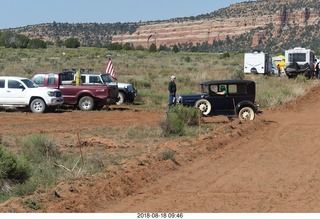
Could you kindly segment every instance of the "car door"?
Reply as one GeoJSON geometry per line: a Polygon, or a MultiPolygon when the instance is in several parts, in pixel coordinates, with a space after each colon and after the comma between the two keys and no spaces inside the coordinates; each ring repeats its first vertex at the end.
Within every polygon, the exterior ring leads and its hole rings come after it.
{"type": "Polygon", "coordinates": [[[233,115],[235,114],[235,110],[233,98],[233,91],[232,93],[233,87],[230,85],[225,84],[221,85],[211,85],[210,89],[214,92],[211,92],[209,103],[210,101],[212,105],[212,115],[233,115]],[[225,87],[226,89],[226,93],[222,95],[217,93],[221,91],[221,87],[225,87]]]}
{"type": "Polygon", "coordinates": [[[4,79],[0,79],[0,104],[4,104],[7,100],[6,95],[7,92],[6,91],[5,84],[6,86],[6,80],[4,79]]]}
{"type": "Polygon", "coordinates": [[[25,104],[25,97],[27,92],[25,92],[26,88],[23,83],[22,83],[18,80],[12,79],[8,79],[7,87],[5,90],[6,95],[5,98],[4,97],[6,103],[11,104],[25,104]]]}

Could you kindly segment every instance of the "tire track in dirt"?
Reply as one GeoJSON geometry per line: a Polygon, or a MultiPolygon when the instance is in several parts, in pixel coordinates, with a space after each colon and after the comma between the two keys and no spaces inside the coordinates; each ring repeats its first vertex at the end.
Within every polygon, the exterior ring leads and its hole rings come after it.
{"type": "Polygon", "coordinates": [[[142,190],[138,195],[125,198],[112,207],[105,209],[109,212],[233,212],[319,212],[320,184],[320,161],[319,144],[317,140],[320,135],[316,132],[320,127],[320,103],[318,95],[311,98],[303,98],[292,105],[297,107],[293,112],[285,109],[267,113],[261,116],[262,120],[272,122],[273,124],[233,141],[222,148],[199,159],[190,166],[185,166],[178,171],[171,173],[153,185],[142,190]]]}

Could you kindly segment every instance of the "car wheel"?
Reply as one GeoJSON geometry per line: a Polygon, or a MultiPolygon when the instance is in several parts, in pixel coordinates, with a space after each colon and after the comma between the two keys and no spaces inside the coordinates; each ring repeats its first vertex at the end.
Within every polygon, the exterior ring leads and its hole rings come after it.
{"type": "Polygon", "coordinates": [[[210,102],[204,99],[201,99],[197,101],[195,105],[197,109],[198,108],[201,111],[203,115],[208,115],[211,111],[212,108],[210,102]]]}
{"type": "Polygon", "coordinates": [[[120,92],[119,91],[118,98],[119,96],[119,101],[115,103],[118,105],[120,105],[124,103],[125,99],[124,93],[120,92]]]}
{"type": "Polygon", "coordinates": [[[253,109],[250,107],[243,107],[239,112],[238,118],[239,116],[240,121],[244,121],[253,120],[255,118],[255,114],[253,109]]]}
{"type": "Polygon", "coordinates": [[[85,97],[82,97],[79,101],[78,105],[79,109],[85,111],[89,111],[93,109],[94,107],[94,101],[92,97],[88,96],[83,96],[85,97]]]}
{"type": "Polygon", "coordinates": [[[45,102],[41,99],[37,98],[38,99],[34,99],[31,103],[30,106],[30,110],[34,113],[41,113],[45,112],[46,108],[46,106],[45,102]]]}

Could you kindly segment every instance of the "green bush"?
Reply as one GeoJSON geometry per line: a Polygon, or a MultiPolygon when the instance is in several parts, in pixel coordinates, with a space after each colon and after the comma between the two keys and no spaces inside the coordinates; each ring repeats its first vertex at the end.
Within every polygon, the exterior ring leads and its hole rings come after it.
{"type": "Polygon", "coordinates": [[[76,48],[80,47],[80,43],[78,39],[76,38],[70,38],[66,40],[65,43],[66,48],[76,48]]]}
{"type": "Polygon", "coordinates": [[[16,156],[11,152],[7,149],[0,145],[0,184],[1,188],[5,181],[9,180],[9,181],[13,182],[22,183],[29,179],[31,175],[31,170],[30,166],[26,160],[22,157],[16,156]]]}
{"type": "Polygon", "coordinates": [[[170,113],[174,113],[177,114],[179,120],[183,122],[184,124],[189,125],[197,125],[198,123],[198,113],[197,108],[193,107],[190,107],[177,105],[177,106],[172,107],[172,108],[170,111],[170,113]]]}
{"type": "Polygon", "coordinates": [[[27,139],[22,141],[22,148],[23,152],[26,156],[26,157],[34,162],[40,163],[42,162],[44,157],[50,158],[51,157],[57,157],[59,154],[58,148],[54,141],[46,136],[44,135],[38,134],[34,134],[30,136],[27,139]]]}
{"type": "Polygon", "coordinates": [[[27,199],[24,203],[25,206],[34,210],[38,210],[42,208],[42,206],[37,203],[32,199],[27,199]]]}
{"type": "Polygon", "coordinates": [[[166,160],[173,159],[175,155],[175,152],[171,150],[167,150],[161,153],[161,160],[166,160]]]}
{"type": "Polygon", "coordinates": [[[174,135],[182,136],[186,134],[185,129],[186,125],[197,125],[198,117],[197,109],[193,107],[187,107],[178,105],[171,107],[171,108],[167,115],[166,119],[160,123],[160,127],[162,128],[162,132],[163,136],[167,136],[174,135]]]}

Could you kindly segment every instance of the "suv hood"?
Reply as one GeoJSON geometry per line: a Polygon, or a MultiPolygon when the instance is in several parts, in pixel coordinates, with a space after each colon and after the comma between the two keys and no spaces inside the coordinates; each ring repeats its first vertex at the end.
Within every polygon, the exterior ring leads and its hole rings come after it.
{"type": "Polygon", "coordinates": [[[117,85],[118,87],[122,87],[133,86],[131,84],[125,83],[113,82],[108,83],[111,85],[117,85]]]}

